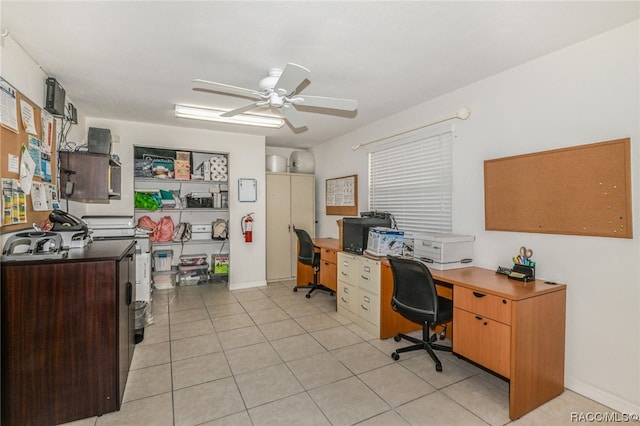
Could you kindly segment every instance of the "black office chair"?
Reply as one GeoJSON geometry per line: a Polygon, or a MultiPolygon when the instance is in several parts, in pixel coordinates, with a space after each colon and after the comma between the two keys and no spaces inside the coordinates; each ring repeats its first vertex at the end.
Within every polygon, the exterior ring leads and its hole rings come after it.
{"type": "Polygon", "coordinates": [[[299,241],[299,245],[298,260],[303,264],[308,265],[313,267],[313,282],[305,286],[296,286],[293,288],[293,292],[297,292],[299,288],[310,288],[309,292],[306,294],[306,298],[310,298],[312,293],[316,290],[328,291],[332,297],[335,291],[323,285],[318,283],[318,275],[320,267],[320,253],[316,251],[311,238],[305,230],[294,228],[295,231],[299,241]]]}
{"type": "MultiPolygon", "coordinates": [[[[430,272],[425,264],[417,260],[394,256],[388,256],[393,276],[394,284],[392,300],[392,308],[406,318],[412,321],[423,325],[423,336],[422,340],[403,334],[399,334],[393,338],[397,342],[404,339],[414,343],[414,345],[398,349],[390,355],[395,360],[399,360],[399,353],[423,349],[429,354],[435,363],[437,371],[442,372],[442,364],[433,350],[451,351],[451,347],[435,344],[437,334],[430,335],[430,326],[452,321],[453,315],[453,305],[452,301],[437,295],[436,287],[430,272]]],[[[447,328],[439,335],[443,339],[447,328]]]]}

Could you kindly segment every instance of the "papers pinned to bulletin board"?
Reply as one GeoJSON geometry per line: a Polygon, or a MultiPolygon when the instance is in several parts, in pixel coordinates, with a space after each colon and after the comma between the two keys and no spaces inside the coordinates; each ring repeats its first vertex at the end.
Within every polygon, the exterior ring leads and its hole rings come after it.
{"type": "Polygon", "coordinates": [[[357,174],[348,176],[330,179],[326,179],[326,197],[325,202],[327,215],[335,215],[358,216],[357,174]]]}

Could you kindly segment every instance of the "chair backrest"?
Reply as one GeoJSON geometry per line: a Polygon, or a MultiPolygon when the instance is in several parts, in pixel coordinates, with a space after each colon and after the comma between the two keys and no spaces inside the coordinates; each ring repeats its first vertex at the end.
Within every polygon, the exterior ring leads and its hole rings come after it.
{"type": "Polygon", "coordinates": [[[295,231],[299,241],[298,260],[302,263],[307,265],[316,266],[319,264],[319,257],[315,250],[312,239],[306,231],[302,229],[298,229],[294,227],[294,231],[295,231]]]}
{"type": "Polygon", "coordinates": [[[417,260],[395,256],[388,256],[393,276],[394,284],[392,300],[392,308],[410,319],[417,318],[421,321],[434,322],[438,314],[438,300],[436,288],[431,274],[426,265],[417,260]]]}

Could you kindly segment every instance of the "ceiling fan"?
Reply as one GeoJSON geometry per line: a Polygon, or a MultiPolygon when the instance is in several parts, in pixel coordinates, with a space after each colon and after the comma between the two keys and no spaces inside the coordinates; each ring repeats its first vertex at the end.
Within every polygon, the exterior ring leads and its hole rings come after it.
{"type": "Polygon", "coordinates": [[[349,99],[304,95],[297,94],[296,89],[306,80],[310,78],[310,71],[305,67],[289,62],[284,69],[274,68],[269,69],[267,76],[259,81],[257,90],[249,89],[195,78],[193,82],[206,84],[208,88],[194,88],[193,90],[225,93],[250,98],[257,100],[249,104],[221,114],[220,117],[231,117],[257,108],[268,107],[279,109],[293,128],[300,128],[306,125],[295,106],[298,105],[348,111],[356,111],[358,101],[349,99]]]}

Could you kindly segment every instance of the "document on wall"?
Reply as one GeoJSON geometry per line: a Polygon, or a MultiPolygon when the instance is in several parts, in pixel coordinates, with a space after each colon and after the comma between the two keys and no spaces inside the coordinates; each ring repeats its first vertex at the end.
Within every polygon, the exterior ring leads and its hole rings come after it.
{"type": "Polygon", "coordinates": [[[327,180],[326,197],[326,206],[351,206],[355,205],[355,179],[352,175],[344,178],[327,180]]]}
{"type": "Polygon", "coordinates": [[[2,178],[2,185],[3,198],[2,207],[2,225],[8,225],[27,222],[26,211],[26,196],[17,179],[12,179],[2,178]]]}
{"type": "Polygon", "coordinates": [[[4,79],[0,77],[0,124],[4,127],[16,133],[19,133],[17,114],[17,99],[16,90],[10,85],[4,79]]]}
{"type": "Polygon", "coordinates": [[[35,124],[34,108],[24,99],[20,99],[20,103],[22,122],[23,127],[27,133],[34,135],[38,133],[35,124]]]}
{"type": "Polygon", "coordinates": [[[54,128],[54,117],[45,110],[42,110],[41,113],[42,137],[42,151],[47,153],[51,153],[53,145],[55,139],[54,128]]]}
{"type": "Polygon", "coordinates": [[[46,183],[34,182],[32,188],[31,194],[33,211],[46,211],[60,208],[57,198],[57,193],[56,188],[54,185],[46,183]]]}

